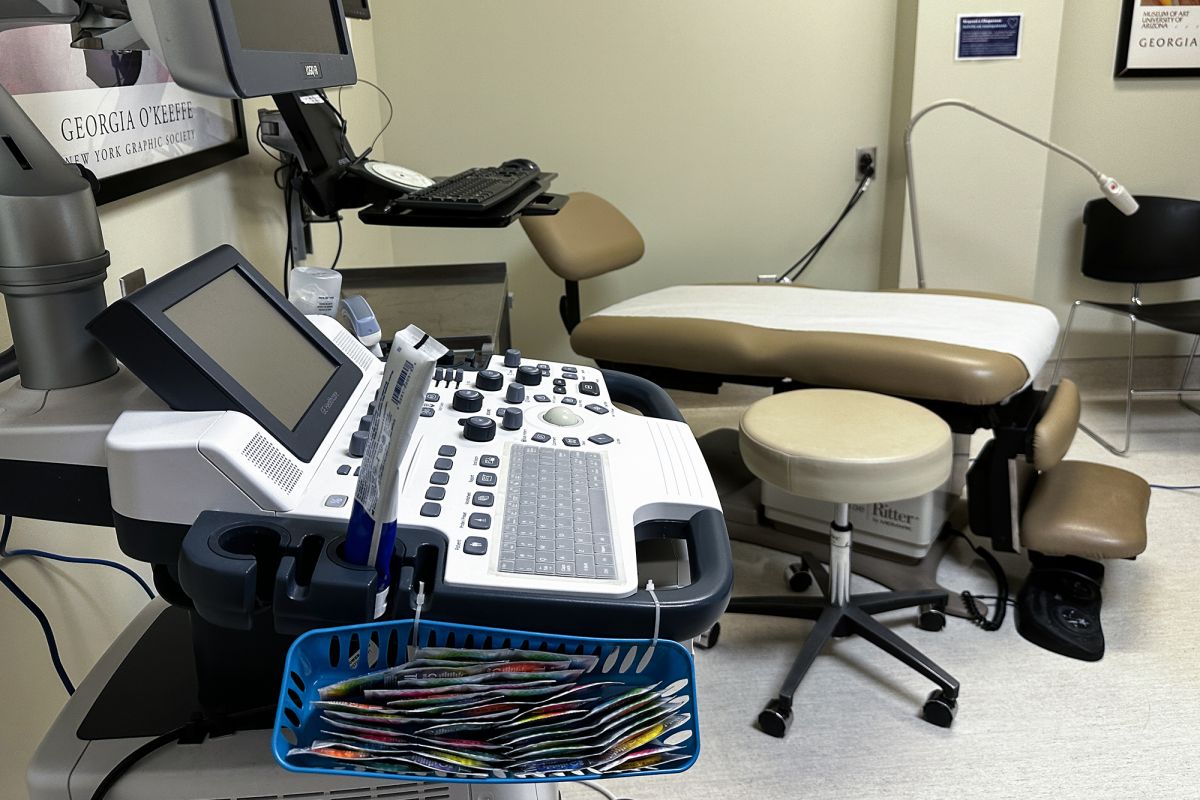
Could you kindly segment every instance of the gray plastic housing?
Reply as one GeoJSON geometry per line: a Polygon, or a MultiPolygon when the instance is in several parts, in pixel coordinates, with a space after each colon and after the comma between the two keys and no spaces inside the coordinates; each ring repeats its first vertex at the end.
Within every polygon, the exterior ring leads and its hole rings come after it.
{"type": "MultiPolygon", "coordinates": [[[[345,51],[341,54],[278,52],[243,49],[238,38],[231,0],[127,0],[131,16],[145,42],[163,60],[177,84],[201,93],[225,98],[247,98],[355,84],[358,79],[341,0],[330,0],[330,23],[339,26],[338,35],[345,51]]],[[[279,25],[321,24],[320,20],[288,19],[279,19],[279,25]]]]}
{"type": "Polygon", "coordinates": [[[78,170],[64,161],[10,95],[0,87],[0,293],[4,294],[23,385],[31,389],[58,389],[93,383],[117,372],[116,360],[85,330],[86,323],[107,306],[103,284],[109,262],[91,186],[78,170]]]}

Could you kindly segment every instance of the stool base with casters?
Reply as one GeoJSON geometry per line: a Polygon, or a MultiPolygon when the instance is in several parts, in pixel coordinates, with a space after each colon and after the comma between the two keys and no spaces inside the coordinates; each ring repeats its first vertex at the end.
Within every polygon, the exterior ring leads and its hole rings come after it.
{"type": "MultiPolygon", "coordinates": [[[[945,623],[944,610],[948,601],[947,592],[932,590],[849,594],[850,567],[849,556],[853,527],[847,522],[848,506],[840,503],[837,510],[838,520],[831,525],[830,572],[811,554],[804,554],[788,582],[794,590],[801,591],[808,587],[799,576],[812,577],[822,592],[822,597],[787,595],[734,598],[725,612],[815,620],[815,624],[802,646],[776,698],[770,701],[758,717],[759,728],[777,739],[785,736],[791,724],[793,697],[804,677],[829,640],[857,634],[939,686],[928,698],[923,709],[924,720],[942,727],[950,727],[957,713],[958,681],[934,662],[886,626],[874,619],[872,615],[906,608],[920,608],[920,626],[937,631],[945,623]]],[[[697,642],[702,647],[715,646],[719,633],[719,623],[697,642]]]]}

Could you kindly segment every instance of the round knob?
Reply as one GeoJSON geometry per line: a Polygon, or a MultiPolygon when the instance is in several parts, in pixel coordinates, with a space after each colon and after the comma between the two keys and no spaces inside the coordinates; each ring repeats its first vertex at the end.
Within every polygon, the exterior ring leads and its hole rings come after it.
{"type": "Polygon", "coordinates": [[[521,429],[523,422],[523,411],[519,408],[510,408],[504,409],[501,425],[505,430],[514,431],[521,429]]]}
{"type": "Polygon", "coordinates": [[[525,386],[518,384],[510,384],[507,390],[506,397],[506,402],[516,404],[524,402],[525,398],[525,386]]]}
{"type": "Polygon", "coordinates": [[[474,413],[481,410],[483,402],[483,396],[480,392],[470,389],[460,389],[455,392],[452,399],[452,408],[456,411],[467,413],[474,413]]]}
{"type": "Polygon", "coordinates": [[[550,424],[562,427],[571,427],[580,424],[582,421],[579,416],[566,407],[560,406],[554,408],[542,415],[543,420],[550,424]]]}
{"type": "Polygon", "coordinates": [[[371,401],[368,405],[367,413],[370,415],[374,415],[378,407],[378,401],[371,401]]]}
{"type": "Polygon", "coordinates": [[[364,431],[359,431],[352,434],[349,446],[349,453],[351,457],[357,458],[361,458],[365,453],[368,440],[368,433],[364,431]]]}
{"type": "Polygon", "coordinates": [[[540,384],[542,379],[542,373],[536,366],[530,365],[525,365],[518,368],[516,379],[521,384],[528,386],[536,386],[540,384]]]}
{"type": "Polygon", "coordinates": [[[485,391],[497,391],[502,388],[504,382],[504,378],[502,374],[496,371],[490,370],[483,370],[477,373],[475,381],[475,385],[477,389],[485,391]]]}
{"type": "Polygon", "coordinates": [[[469,441],[478,442],[488,442],[494,440],[496,433],[496,424],[494,420],[488,417],[480,416],[473,416],[465,420],[463,430],[464,437],[469,441]]]}
{"type": "Polygon", "coordinates": [[[520,367],[522,356],[520,350],[514,349],[509,349],[505,352],[503,365],[508,368],[520,367]]]}
{"type": "Polygon", "coordinates": [[[365,432],[369,431],[374,420],[374,416],[371,414],[363,416],[360,420],[359,431],[365,432]]]}

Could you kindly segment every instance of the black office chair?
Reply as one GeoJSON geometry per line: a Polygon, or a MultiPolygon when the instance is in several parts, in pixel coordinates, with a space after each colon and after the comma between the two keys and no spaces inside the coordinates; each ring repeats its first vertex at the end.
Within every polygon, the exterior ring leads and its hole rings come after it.
{"type": "Polygon", "coordinates": [[[1125,455],[1130,448],[1133,400],[1137,396],[1175,396],[1183,406],[1200,415],[1200,410],[1183,399],[1190,395],[1200,396],[1200,390],[1186,390],[1187,380],[1200,343],[1200,300],[1153,304],[1144,304],[1140,296],[1140,286],[1144,283],[1174,281],[1200,277],[1200,201],[1165,197],[1139,196],[1140,210],[1127,218],[1106,200],[1098,199],[1086,204],[1083,217],[1085,232],[1082,261],[1082,274],[1095,280],[1133,284],[1129,303],[1109,303],[1077,299],[1072,306],[1059,350],[1051,385],[1057,382],[1076,310],[1083,305],[1128,317],[1130,324],[1129,354],[1127,372],[1124,445],[1120,449],[1081,423],[1078,427],[1116,455],[1125,455]],[[1178,389],[1135,389],[1133,385],[1137,326],[1139,322],[1195,336],[1178,389]]]}

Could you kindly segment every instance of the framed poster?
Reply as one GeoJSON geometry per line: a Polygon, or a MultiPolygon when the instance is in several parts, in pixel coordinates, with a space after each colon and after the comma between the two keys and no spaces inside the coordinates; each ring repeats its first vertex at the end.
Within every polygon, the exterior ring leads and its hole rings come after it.
{"type": "Polygon", "coordinates": [[[83,164],[101,180],[97,203],[111,202],[209,168],[249,153],[241,103],[194,93],[175,84],[163,64],[150,52],[119,53],[71,49],[71,31],[68,25],[48,25],[0,32],[0,81],[66,161],[83,164]]]}
{"type": "Polygon", "coordinates": [[[1124,0],[1119,32],[1114,77],[1149,77],[1200,76],[1200,0],[1124,0]]]}

